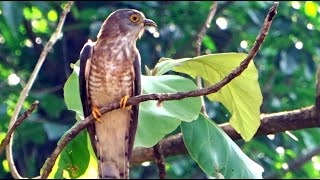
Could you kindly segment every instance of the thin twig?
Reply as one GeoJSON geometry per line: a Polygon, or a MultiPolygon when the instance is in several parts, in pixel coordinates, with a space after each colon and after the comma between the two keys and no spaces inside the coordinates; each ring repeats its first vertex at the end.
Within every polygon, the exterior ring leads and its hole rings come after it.
{"type": "Polygon", "coordinates": [[[213,18],[217,9],[218,4],[217,1],[214,1],[211,7],[210,6],[210,10],[206,20],[197,36],[195,51],[196,56],[200,56],[202,40],[206,33],[208,28],[209,28],[213,18]]]}
{"type": "MultiPolygon", "coordinates": [[[[9,127],[8,129],[10,130],[16,122],[18,115],[25,100],[28,95],[31,88],[46,57],[48,53],[59,38],[60,38],[62,27],[64,23],[66,16],[70,10],[71,7],[73,3],[73,1],[69,1],[65,7],[60,17],[60,20],[55,31],[52,35],[48,42],[46,44],[40,56],[35,68],[34,69],[28,82],[23,89],[20,94],[19,99],[16,106],[15,107],[13,115],[10,120],[9,127]]],[[[22,179],[15,167],[13,158],[12,153],[12,137],[7,147],[6,148],[6,157],[9,163],[9,167],[12,175],[15,179],[22,179]]]]}
{"type": "MultiPolygon", "coordinates": [[[[207,88],[190,91],[186,92],[170,93],[158,93],[135,96],[128,99],[127,105],[136,105],[142,102],[152,100],[164,101],[171,100],[178,100],[183,99],[189,97],[193,97],[207,95],[219,91],[222,87],[241,74],[245,70],[252,59],[254,58],[263,42],[270,28],[273,19],[277,12],[278,2],[275,2],[270,9],[258,36],[257,37],[255,42],[247,57],[243,60],[239,66],[223,79],[219,82],[207,88]]],[[[76,125],[72,127],[64,137],[64,138],[59,141],[58,145],[49,158],[48,158],[43,167],[43,173],[40,178],[44,179],[47,178],[58,156],[65,146],[82,130],[88,126],[88,124],[92,123],[94,119],[92,115],[90,115],[76,125]]],[[[99,109],[99,111],[103,114],[112,110],[120,108],[120,103],[113,103],[99,109]]]]}
{"type": "MultiPolygon", "coordinates": [[[[195,55],[198,56],[200,56],[201,52],[201,46],[203,39],[203,38],[206,33],[208,28],[209,28],[213,18],[216,12],[218,4],[217,1],[214,1],[211,7],[206,20],[197,36],[195,51],[195,55]]],[[[201,111],[204,115],[208,117],[208,116],[206,112],[206,108],[204,98],[205,97],[201,96],[201,111]]],[[[203,88],[202,83],[202,79],[199,75],[198,77],[197,75],[196,80],[198,88],[198,89],[202,89],[203,88]]]]}
{"type": "Polygon", "coordinates": [[[263,178],[266,179],[278,179],[279,177],[279,173],[284,174],[290,171],[296,171],[300,169],[302,165],[304,165],[306,163],[313,157],[320,154],[320,146],[317,147],[302,155],[295,159],[288,162],[288,168],[281,171],[274,172],[269,175],[263,178]]]}
{"type": "Polygon", "coordinates": [[[0,145],[0,156],[8,143],[9,145],[10,140],[12,137],[12,135],[15,130],[24,120],[28,118],[31,113],[36,109],[39,103],[39,102],[37,99],[30,107],[27,111],[24,112],[22,116],[20,116],[12,127],[8,132],[5,137],[2,141],[0,145]]]}
{"type": "Polygon", "coordinates": [[[165,162],[162,148],[160,144],[158,142],[154,147],[153,145],[153,150],[155,162],[157,164],[159,171],[159,175],[160,179],[165,179],[166,173],[165,166],[165,162]]]}

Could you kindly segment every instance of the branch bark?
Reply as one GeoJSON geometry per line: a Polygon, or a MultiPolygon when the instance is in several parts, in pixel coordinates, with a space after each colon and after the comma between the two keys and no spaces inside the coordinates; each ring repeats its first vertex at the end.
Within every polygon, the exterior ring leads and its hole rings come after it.
{"type": "Polygon", "coordinates": [[[37,99],[30,107],[27,111],[24,112],[22,116],[20,116],[12,127],[8,132],[5,137],[2,141],[0,145],[0,155],[1,155],[6,146],[9,144],[11,138],[13,133],[18,126],[26,119],[30,116],[30,115],[37,107],[39,103],[39,102],[37,99]]]}
{"type": "MultiPolygon", "coordinates": [[[[150,100],[166,101],[167,100],[178,100],[189,97],[193,97],[207,95],[219,91],[222,87],[241,74],[245,70],[252,59],[254,58],[262,44],[269,30],[272,23],[273,19],[277,12],[278,3],[276,1],[270,9],[266,17],[260,32],[257,37],[255,42],[248,55],[241,63],[240,66],[235,69],[223,79],[219,82],[207,88],[200,89],[192,91],[185,92],[171,93],[165,93],[141,95],[129,98],[126,105],[136,105],[142,102],[150,100]]],[[[47,178],[53,167],[56,160],[58,156],[61,152],[64,147],[82,130],[90,123],[92,123],[94,119],[92,115],[90,115],[73,127],[69,131],[59,143],[54,151],[44,164],[43,169],[43,173],[41,176],[42,179],[47,178]]],[[[102,114],[121,107],[119,103],[114,103],[99,109],[102,114]]]]}
{"type": "MultiPolygon", "coordinates": [[[[288,130],[296,130],[308,128],[319,127],[320,125],[320,120],[318,115],[316,112],[315,106],[311,106],[305,108],[284,112],[269,114],[262,114],[260,117],[261,121],[261,125],[257,131],[256,136],[266,135],[270,134],[274,134],[287,131],[288,130]]],[[[163,154],[165,157],[170,156],[181,154],[186,154],[187,150],[184,144],[182,134],[180,133],[175,135],[174,135],[160,141],[159,145],[160,144],[163,150],[163,154]]],[[[153,148],[135,148],[132,155],[130,163],[131,167],[132,166],[138,165],[146,161],[153,161],[153,148]]],[[[238,140],[242,137],[231,127],[229,123],[224,124],[220,124],[219,127],[222,128],[229,137],[234,140],[238,140]]]]}
{"type": "MultiPolygon", "coordinates": [[[[203,39],[204,35],[206,34],[207,30],[210,26],[212,20],[216,12],[218,4],[215,0],[210,8],[210,10],[206,20],[197,36],[195,51],[195,55],[198,56],[200,56],[201,52],[201,46],[203,39]]],[[[206,112],[206,108],[204,98],[205,97],[201,96],[201,102],[202,108],[201,106],[201,111],[204,115],[208,117],[207,113],[206,112]]],[[[200,76],[197,76],[196,79],[197,85],[199,89],[203,88],[202,84],[202,80],[200,76]]]]}
{"type": "Polygon", "coordinates": [[[158,142],[153,148],[154,159],[158,167],[159,173],[160,180],[161,179],[165,179],[166,174],[165,165],[164,157],[162,148],[160,144],[158,142]]]}

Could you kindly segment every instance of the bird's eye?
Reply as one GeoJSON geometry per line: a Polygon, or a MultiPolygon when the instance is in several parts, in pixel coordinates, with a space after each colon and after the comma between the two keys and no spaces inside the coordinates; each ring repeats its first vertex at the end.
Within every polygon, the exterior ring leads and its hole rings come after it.
{"type": "Polygon", "coordinates": [[[136,14],[134,14],[130,16],[130,20],[133,22],[135,22],[139,21],[139,16],[136,14]]]}

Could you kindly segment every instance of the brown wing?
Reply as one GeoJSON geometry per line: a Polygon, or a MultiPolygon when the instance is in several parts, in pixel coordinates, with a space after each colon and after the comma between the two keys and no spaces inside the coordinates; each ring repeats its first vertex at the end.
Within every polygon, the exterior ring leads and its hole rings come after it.
{"type": "MultiPolygon", "coordinates": [[[[132,114],[132,118],[130,122],[129,137],[129,148],[128,153],[130,159],[131,155],[133,149],[134,141],[138,123],[139,105],[137,105],[132,107],[133,112],[132,114]]],[[[141,60],[139,52],[135,57],[134,64],[134,71],[135,77],[133,87],[133,96],[140,95],[141,93],[141,60]]]]}
{"type": "MultiPolygon", "coordinates": [[[[92,110],[91,105],[91,103],[88,94],[88,78],[90,70],[91,61],[91,57],[92,57],[94,43],[90,40],[88,40],[88,41],[83,47],[80,53],[80,64],[79,83],[80,95],[83,108],[83,113],[85,118],[86,117],[90,115],[92,110]]],[[[88,132],[90,136],[92,147],[93,145],[94,152],[96,152],[95,141],[95,126],[92,122],[87,128],[88,132]]]]}

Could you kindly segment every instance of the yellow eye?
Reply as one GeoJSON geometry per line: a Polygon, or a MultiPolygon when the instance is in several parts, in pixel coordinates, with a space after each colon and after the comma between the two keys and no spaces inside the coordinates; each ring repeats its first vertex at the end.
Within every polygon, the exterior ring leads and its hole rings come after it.
{"type": "Polygon", "coordinates": [[[134,14],[130,16],[130,20],[133,22],[135,22],[139,21],[139,16],[136,14],[134,14]]]}

